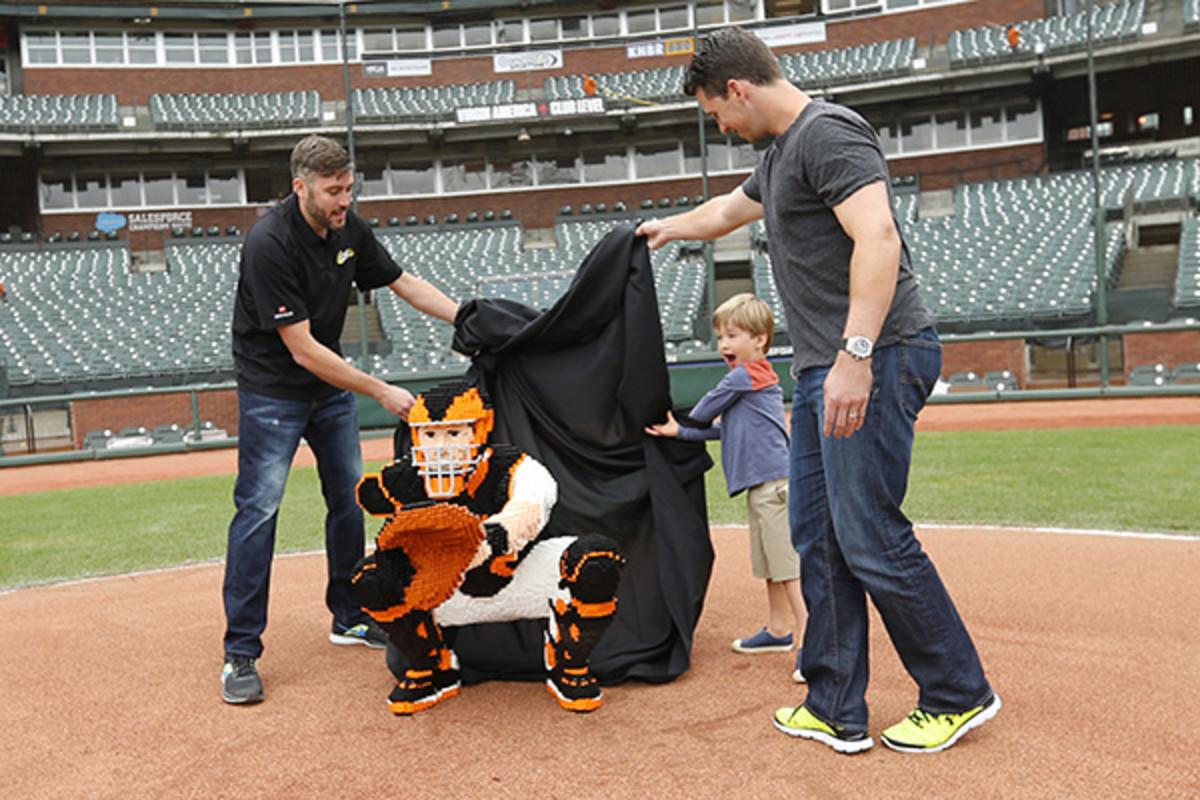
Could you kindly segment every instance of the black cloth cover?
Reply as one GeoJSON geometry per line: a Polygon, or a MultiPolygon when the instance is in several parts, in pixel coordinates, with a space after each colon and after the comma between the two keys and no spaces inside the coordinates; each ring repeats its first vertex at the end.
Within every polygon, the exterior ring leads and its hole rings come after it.
{"type": "MultiPolygon", "coordinates": [[[[590,658],[593,673],[606,685],[633,678],[650,682],[672,681],[688,669],[693,637],[711,574],[713,552],[708,529],[703,476],[712,463],[703,444],[647,436],[643,427],[663,420],[671,402],[654,279],[644,238],[634,236],[635,224],[622,224],[607,235],[584,260],[566,294],[548,310],[540,311],[505,299],[474,299],[462,305],[455,321],[454,349],[473,358],[468,377],[487,391],[498,417],[493,441],[510,442],[545,464],[559,483],[559,497],[546,533],[579,534],[598,532],[617,540],[626,559],[615,620],[590,658]]],[[[495,678],[543,680],[541,622],[528,620],[446,630],[459,657],[466,683],[495,678]]]]}

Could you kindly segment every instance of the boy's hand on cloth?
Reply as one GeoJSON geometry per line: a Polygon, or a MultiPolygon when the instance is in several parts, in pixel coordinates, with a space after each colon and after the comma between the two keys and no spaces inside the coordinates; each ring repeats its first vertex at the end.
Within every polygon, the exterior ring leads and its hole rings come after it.
{"type": "Polygon", "coordinates": [[[660,437],[677,437],[680,426],[669,409],[667,412],[667,421],[664,423],[647,426],[644,429],[647,434],[660,437]]]}

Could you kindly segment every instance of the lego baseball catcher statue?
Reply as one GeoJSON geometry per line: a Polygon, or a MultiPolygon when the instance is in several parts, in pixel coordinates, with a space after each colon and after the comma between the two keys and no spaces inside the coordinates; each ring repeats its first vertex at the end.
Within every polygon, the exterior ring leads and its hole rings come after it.
{"type": "Polygon", "coordinates": [[[616,609],[615,594],[623,562],[616,543],[603,535],[548,536],[544,530],[557,496],[557,483],[544,465],[510,444],[489,442],[495,412],[479,388],[460,382],[436,387],[418,396],[408,419],[412,437],[411,460],[399,459],[378,473],[365,475],[358,488],[358,501],[370,514],[388,517],[376,540],[376,551],[362,560],[353,579],[356,599],[379,624],[409,663],[389,696],[389,708],[398,715],[414,714],[460,692],[458,659],[443,637],[442,627],[530,618],[547,618],[545,638],[546,686],[564,708],[583,713],[601,705],[600,685],[589,671],[589,656],[611,622],[616,609]]]}

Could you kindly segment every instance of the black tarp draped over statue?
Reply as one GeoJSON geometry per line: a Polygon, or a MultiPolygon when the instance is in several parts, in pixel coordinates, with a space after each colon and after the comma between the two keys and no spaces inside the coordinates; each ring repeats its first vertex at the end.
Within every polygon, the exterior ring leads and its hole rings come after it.
{"type": "MultiPolygon", "coordinates": [[[[689,666],[692,640],[710,577],[713,557],[707,522],[703,477],[711,462],[702,444],[646,436],[644,425],[663,420],[671,402],[654,281],[645,239],[635,236],[633,223],[614,228],[586,257],[566,294],[548,310],[540,311],[507,299],[476,299],[462,305],[455,322],[454,349],[473,358],[468,377],[487,391],[498,414],[493,440],[514,443],[546,465],[559,483],[559,498],[548,525],[565,534],[599,532],[618,540],[627,562],[619,588],[617,617],[590,659],[593,672],[606,685],[632,679],[663,683],[681,675],[689,666]]],[[[541,622],[527,621],[474,625],[445,631],[461,662],[465,682],[493,679],[543,679],[541,622]]]]}

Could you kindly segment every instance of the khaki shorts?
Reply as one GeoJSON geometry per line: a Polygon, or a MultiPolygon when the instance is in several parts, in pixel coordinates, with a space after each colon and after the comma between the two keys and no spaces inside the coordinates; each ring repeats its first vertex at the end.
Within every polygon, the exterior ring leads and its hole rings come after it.
{"type": "Polygon", "coordinates": [[[788,478],[782,478],[751,487],[747,492],[751,564],[754,577],[779,582],[799,579],[799,557],[791,542],[790,529],[788,518],[788,478]]]}

